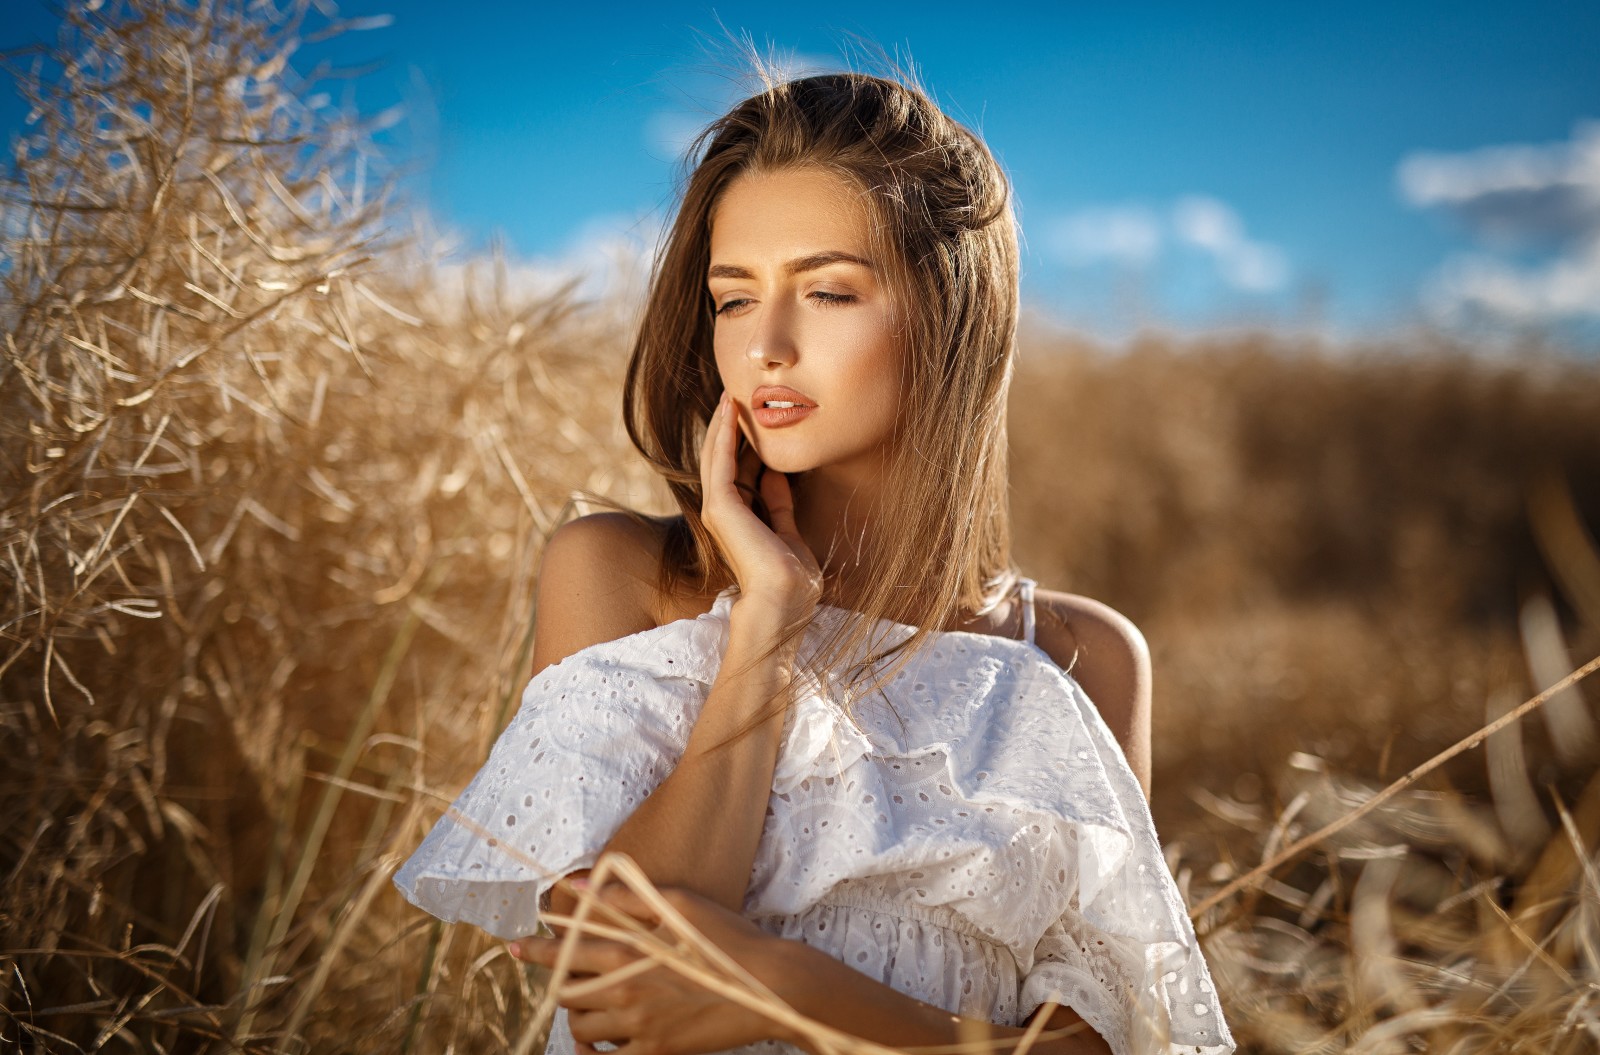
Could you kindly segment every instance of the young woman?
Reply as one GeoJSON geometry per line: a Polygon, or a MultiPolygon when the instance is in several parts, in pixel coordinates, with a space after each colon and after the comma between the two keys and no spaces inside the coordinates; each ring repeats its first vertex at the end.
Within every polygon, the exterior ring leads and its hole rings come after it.
{"type": "MultiPolygon", "coordinates": [[[[633,442],[673,489],[679,516],[600,513],[565,523],[549,541],[541,566],[533,679],[486,765],[395,878],[407,897],[431,912],[513,939],[518,957],[553,966],[558,939],[532,937],[542,911],[574,908],[572,888],[604,851],[625,851],[695,926],[804,1015],[892,1047],[958,1042],[968,1019],[1015,1038],[1051,998],[1050,1028],[1089,1024],[1035,1046],[1036,1052],[1231,1051],[1233,1044],[1145,803],[1149,782],[1150,664],[1138,629],[1103,603],[1039,588],[1012,567],[1006,506],[1006,396],[1013,365],[1019,269],[1008,183],[983,143],[911,86],[861,74],[830,74],[770,85],[708,127],[690,153],[700,154],[659,257],[624,390],[624,414],[633,442]]],[[[581,998],[562,997],[548,1050],[589,1052],[608,1041],[624,1052],[793,1051],[802,1038],[660,966],[581,998]]],[[[600,976],[635,960],[628,946],[583,935],[576,943],[574,974],[600,976]]],[[[648,923],[658,922],[628,890],[614,885],[602,898],[648,923]]]]}

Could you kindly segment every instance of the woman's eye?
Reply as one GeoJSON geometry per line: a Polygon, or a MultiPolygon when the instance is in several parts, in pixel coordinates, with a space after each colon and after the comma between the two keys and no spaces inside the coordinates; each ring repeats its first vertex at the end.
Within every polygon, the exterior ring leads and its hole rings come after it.
{"type": "Polygon", "coordinates": [[[819,298],[821,303],[826,304],[841,304],[850,302],[856,300],[855,296],[851,295],[837,294],[825,291],[814,291],[811,296],[819,298]]]}
{"type": "MultiPolygon", "coordinates": [[[[831,306],[849,303],[857,299],[856,295],[840,294],[819,290],[811,292],[810,296],[817,299],[818,303],[831,306]]],[[[719,316],[725,314],[737,314],[741,307],[751,302],[746,298],[736,298],[723,303],[720,307],[716,308],[714,314],[719,316]]]]}

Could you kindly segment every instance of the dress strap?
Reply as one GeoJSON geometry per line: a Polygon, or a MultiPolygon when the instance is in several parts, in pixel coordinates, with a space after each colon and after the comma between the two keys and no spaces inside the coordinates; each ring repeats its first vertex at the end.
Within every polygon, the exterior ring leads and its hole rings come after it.
{"type": "Polygon", "coordinates": [[[1018,580],[1023,604],[1023,639],[1028,643],[1033,644],[1035,635],[1035,622],[1034,593],[1035,581],[1029,578],[1023,577],[1018,580]]]}

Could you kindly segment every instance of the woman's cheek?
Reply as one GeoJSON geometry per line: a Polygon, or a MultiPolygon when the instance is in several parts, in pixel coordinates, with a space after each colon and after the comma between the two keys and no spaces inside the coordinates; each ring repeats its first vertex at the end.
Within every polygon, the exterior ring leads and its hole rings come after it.
{"type": "Polygon", "coordinates": [[[876,417],[893,417],[900,411],[901,393],[901,359],[892,343],[879,332],[874,332],[853,343],[855,369],[851,371],[847,391],[855,392],[862,401],[861,410],[876,417]]]}

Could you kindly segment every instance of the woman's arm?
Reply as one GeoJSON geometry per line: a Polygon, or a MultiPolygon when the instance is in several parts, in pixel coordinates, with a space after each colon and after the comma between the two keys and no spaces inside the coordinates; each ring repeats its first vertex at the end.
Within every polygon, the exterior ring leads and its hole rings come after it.
{"type": "MultiPolygon", "coordinates": [[[[799,1014],[847,1034],[895,1047],[953,1044],[978,1039],[1015,1042],[1027,1030],[958,1016],[906,995],[801,942],[771,935],[732,911],[689,891],[668,887],[659,893],[686,922],[799,1014]]],[[[599,1041],[638,1042],[642,1048],[677,1055],[699,1055],[772,1038],[814,1051],[801,1032],[702,987],[699,983],[661,966],[638,973],[628,971],[641,954],[623,942],[585,935],[573,942],[568,980],[557,993],[557,1002],[568,1011],[570,1029],[583,1054],[599,1041]],[[604,977],[615,972],[618,980],[607,983],[604,977]],[[574,986],[593,990],[573,993],[574,986]]],[[[1030,1050],[1045,1055],[1110,1055],[1105,1040],[1068,1007],[1056,1007],[1044,1030],[1077,1029],[1066,1036],[1040,1036],[1030,1050]]],[[[598,893],[597,919],[604,919],[602,905],[632,917],[663,940],[676,940],[651,906],[625,886],[615,884],[598,893]]],[[[509,947],[515,957],[553,969],[561,950],[561,939],[524,938],[509,947]]],[[[1013,1042],[992,1050],[1013,1051],[1013,1042]]]]}
{"type": "MultiPolygon", "coordinates": [[[[859,972],[819,950],[797,941],[775,938],[769,953],[777,960],[770,976],[782,979],[777,993],[800,1014],[853,1035],[894,1047],[956,1044],[974,1039],[1009,1039],[1022,1037],[1027,1029],[993,1024],[982,1019],[959,1016],[909,996],[859,972]]],[[[1111,1050],[1102,1037],[1069,1008],[1057,1007],[1044,1028],[1048,1031],[1079,1025],[1078,1031],[1070,1035],[1037,1041],[1029,1050],[1044,1055],[1110,1055],[1111,1050]]],[[[799,1036],[778,1037],[814,1052],[799,1036]]],[[[1002,1046],[992,1050],[1007,1051],[1012,1048],[1002,1046]]]]}
{"type": "MultiPolygon", "coordinates": [[[[736,604],[731,615],[729,642],[721,667],[677,766],[639,805],[602,848],[628,854],[658,886],[684,886],[736,912],[742,907],[762,830],[782,733],[782,712],[764,722],[756,732],[707,756],[705,749],[725,739],[770,703],[787,680],[795,646],[743,670],[770,644],[780,628],[779,617],[766,608],[736,604]]],[[[535,672],[595,641],[610,640],[655,625],[641,599],[641,577],[646,569],[638,527],[621,516],[595,515],[564,524],[546,546],[538,591],[540,627],[535,639],[535,672]]],[[[577,900],[562,884],[550,891],[550,910],[569,915],[577,900]]]]}
{"type": "MultiPolygon", "coordinates": [[[[775,471],[763,475],[760,485],[773,525],[764,525],[749,508],[749,497],[760,463],[751,450],[739,459],[737,418],[725,404],[709,425],[701,455],[704,519],[738,577],[741,595],[733,608],[723,661],[677,765],[620,826],[603,848],[629,854],[657,887],[684,887],[736,912],[744,903],[782,742],[783,709],[770,706],[786,691],[798,642],[774,649],[786,625],[809,617],[821,592],[821,570],[797,531],[787,478],[775,471]],[[724,744],[761,714],[771,714],[747,735],[724,744]]],[[[631,560],[619,560],[616,533],[635,529],[590,516],[562,528],[549,543],[539,579],[539,631],[534,638],[534,670],[583,647],[655,621],[642,592],[655,576],[641,574],[636,537],[631,560]]],[[[550,908],[562,914],[572,910],[574,895],[559,886],[550,893],[550,908]]]]}

